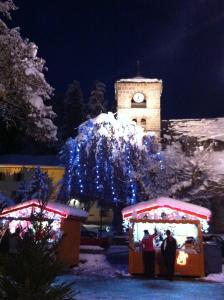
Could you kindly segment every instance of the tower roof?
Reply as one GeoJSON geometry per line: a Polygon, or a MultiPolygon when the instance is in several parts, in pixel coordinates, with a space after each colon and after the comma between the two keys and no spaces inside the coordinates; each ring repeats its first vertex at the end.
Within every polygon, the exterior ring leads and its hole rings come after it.
{"type": "Polygon", "coordinates": [[[143,81],[143,83],[147,82],[145,83],[162,83],[162,80],[161,79],[151,78],[147,78],[140,76],[135,76],[137,77],[122,79],[121,79],[116,82],[132,82],[139,83],[137,82],[142,83],[143,81]]]}

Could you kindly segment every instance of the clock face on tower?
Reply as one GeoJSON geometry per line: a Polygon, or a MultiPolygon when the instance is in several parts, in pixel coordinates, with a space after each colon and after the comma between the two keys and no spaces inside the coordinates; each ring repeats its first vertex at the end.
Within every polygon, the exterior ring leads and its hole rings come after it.
{"type": "Polygon", "coordinates": [[[134,94],[133,98],[134,102],[139,103],[143,102],[144,100],[144,94],[140,92],[138,92],[134,94]]]}

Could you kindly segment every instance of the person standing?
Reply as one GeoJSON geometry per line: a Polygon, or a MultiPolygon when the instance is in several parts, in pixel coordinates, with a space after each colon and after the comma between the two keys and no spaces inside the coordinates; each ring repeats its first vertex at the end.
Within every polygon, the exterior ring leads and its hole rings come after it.
{"type": "Polygon", "coordinates": [[[153,242],[154,237],[157,235],[156,228],[154,234],[150,235],[148,230],[144,230],[144,236],[141,242],[141,244],[143,255],[144,274],[146,277],[151,278],[155,278],[155,251],[154,247],[153,242]]]}
{"type": "Polygon", "coordinates": [[[167,236],[165,240],[163,242],[161,246],[161,251],[163,255],[164,259],[165,266],[167,271],[167,275],[169,280],[173,280],[175,269],[176,251],[177,245],[176,240],[171,234],[170,230],[166,230],[166,234],[167,236]]]}
{"type": "Polygon", "coordinates": [[[17,227],[14,233],[10,234],[9,239],[9,254],[13,256],[17,255],[20,249],[21,244],[20,229],[21,228],[17,227]]]}
{"type": "Polygon", "coordinates": [[[2,237],[0,243],[0,252],[5,254],[8,253],[9,247],[9,239],[10,233],[9,228],[7,228],[2,237]]]}

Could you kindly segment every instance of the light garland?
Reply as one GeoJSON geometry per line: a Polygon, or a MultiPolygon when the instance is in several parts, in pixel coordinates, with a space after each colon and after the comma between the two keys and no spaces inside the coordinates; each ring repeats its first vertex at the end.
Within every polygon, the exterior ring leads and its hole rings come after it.
{"type": "Polygon", "coordinates": [[[32,224],[30,220],[29,222],[29,217],[31,217],[31,215],[38,215],[41,211],[43,215],[43,219],[46,219],[51,220],[51,226],[52,230],[56,231],[60,230],[62,216],[60,215],[55,211],[50,211],[46,210],[46,209],[42,212],[40,207],[32,206],[28,206],[30,207],[22,207],[18,210],[9,212],[5,214],[1,221],[4,227],[7,223],[8,224],[10,232],[13,233],[15,232],[16,228],[21,227],[24,232],[28,230],[30,228],[32,228],[32,224]]]}
{"type": "Polygon", "coordinates": [[[139,213],[133,212],[128,217],[124,217],[124,220],[129,223],[129,220],[133,218],[140,219],[144,218],[147,219],[151,220],[155,219],[160,220],[158,219],[171,220],[199,220],[202,226],[202,230],[205,232],[208,232],[209,226],[207,220],[203,219],[204,218],[197,217],[192,214],[187,214],[181,211],[176,210],[171,208],[164,207],[160,207],[155,209],[151,209],[151,210],[139,213]]]}
{"type": "Polygon", "coordinates": [[[125,144],[126,161],[126,165],[128,176],[130,176],[129,183],[131,185],[128,185],[127,187],[129,190],[129,186],[131,191],[130,204],[135,204],[136,202],[136,187],[134,181],[131,176],[132,170],[132,166],[130,162],[130,147],[128,143],[125,144]]]}
{"type": "Polygon", "coordinates": [[[77,168],[77,179],[80,193],[82,194],[84,191],[84,187],[82,178],[81,173],[82,173],[81,169],[82,165],[81,167],[80,156],[81,146],[78,142],[76,152],[77,168]]]}
{"type": "Polygon", "coordinates": [[[152,164],[152,168],[159,169],[162,161],[159,151],[158,154],[155,149],[155,141],[154,137],[147,135],[137,127],[130,123],[115,119],[112,113],[98,115],[97,118],[88,120],[79,127],[79,133],[77,137],[68,141],[61,152],[61,156],[64,160],[65,168],[65,174],[62,187],[62,194],[63,200],[66,201],[72,198],[77,198],[81,201],[88,201],[89,198],[99,199],[109,203],[116,203],[120,201],[124,203],[133,204],[143,200],[145,196],[139,183],[138,174],[139,171],[135,162],[152,164]]]}

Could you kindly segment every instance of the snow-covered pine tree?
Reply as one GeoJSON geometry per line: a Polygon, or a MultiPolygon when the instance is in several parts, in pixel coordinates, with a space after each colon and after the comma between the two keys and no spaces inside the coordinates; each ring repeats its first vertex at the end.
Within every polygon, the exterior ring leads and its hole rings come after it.
{"type": "MultiPolygon", "coordinates": [[[[45,101],[50,98],[52,92],[52,88],[46,81],[43,72],[46,68],[45,61],[37,56],[37,51],[38,47],[27,39],[22,38],[20,34],[19,28],[10,29],[2,19],[0,19],[0,118],[1,128],[4,124],[4,130],[12,127],[26,135],[31,136],[36,140],[44,142],[56,141],[57,129],[52,120],[55,116],[51,106],[45,104],[45,101]]],[[[11,1],[0,1],[0,12],[9,17],[11,10],[15,9],[14,3],[11,1]]]]}
{"type": "Polygon", "coordinates": [[[87,118],[94,118],[98,116],[98,115],[107,111],[107,103],[105,99],[106,87],[106,86],[103,82],[96,80],[93,84],[92,90],[90,94],[89,101],[87,107],[87,118]]]}
{"type": "Polygon", "coordinates": [[[16,191],[16,202],[18,203],[26,201],[30,199],[29,196],[28,184],[27,181],[23,180],[22,181],[19,185],[16,191]]]}
{"type": "Polygon", "coordinates": [[[17,200],[18,203],[33,199],[37,199],[42,201],[44,203],[46,202],[52,192],[52,181],[47,174],[40,169],[40,167],[36,167],[33,172],[32,176],[25,181],[22,181],[19,187],[16,192],[16,196],[17,200]]]}
{"type": "Polygon", "coordinates": [[[66,92],[64,100],[64,115],[63,120],[62,133],[63,141],[65,141],[68,137],[72,137],[76,135],[78,126],[84,121],[84,101],[83,96],[79,82],[74,80],[69,86],[66,92]]]}
{"type": "MultiPolygon", "coordinates": [[[[65,173],[62,185],[61,194],[64,195],[63,201],[67,201],[73,198],[77,198],[84,202],[92,200],[97,200],[104,206],[112,206],[122,203],[122,205],[132,204],[145,199],[146,193],[149,193],[151,184],[151,193],[155,190],[152,187],[155,183],[155,177],[161,178],[163,172],[161,155],[158,151],[158,147],[154,137],[144,134],[143,129],[139,127],[133,122],[115,119],[112,113],[100,114],[97,118],[88,120],[79,127],[79,135],[74,139],[69,139],[62,149],[61,154],[65,168],[65,173]],[[147,190],[144,188],[147,182],[147,190]]],[[[156,191],[161,193],[161,189],[156,191]]]]}
{"type": "Polygon", "coordinates": [[[5,194],[0,193],[0,212],[5,208],[11,206],[13,206],[15,203],[13,200],[4,195],[5,194]]]}

